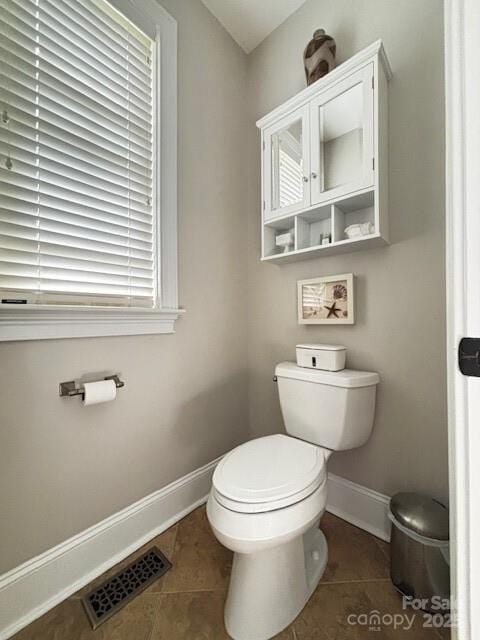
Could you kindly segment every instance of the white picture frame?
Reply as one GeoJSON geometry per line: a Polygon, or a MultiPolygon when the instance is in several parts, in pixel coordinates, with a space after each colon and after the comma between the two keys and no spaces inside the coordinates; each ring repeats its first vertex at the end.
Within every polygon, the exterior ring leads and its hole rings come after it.
{"type": "Polygon", "coordinates": [[[320,277],[297,281],[297,300],[298,324],[340,324],[351,325],[355,323],[354,284],[354,275],[350,273],[320,277]]]}

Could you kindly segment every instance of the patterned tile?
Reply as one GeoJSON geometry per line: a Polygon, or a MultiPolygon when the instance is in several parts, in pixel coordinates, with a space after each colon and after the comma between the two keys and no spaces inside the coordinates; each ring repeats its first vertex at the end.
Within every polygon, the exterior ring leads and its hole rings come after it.
{"type": "MultiPolygon", "coordinates": [[[[13,640],[228,640],[223,620],[224,603],[231,567],[232,554],[218,543],[212,534],[203,506],[194,512],[69,599],[65,601],[17,634],[13,640]],[[79,600],[81,594],[133,560],[152,544],[156,544],[174,564],[169,572],[93,632],[79,600]]],[[[325,514],[320,524],[329,542],[329,562],[324,578],[305,608],[290,627],[277,636],[275,640],[360,640],[378,638],[389,640],[406,637],[410,640],[448,640],[447,632],[423,628],[421,614],[417,614],[410,630],[394,629],[387,616],[405,614],[401,607],[401,599],[388,580],[389,545],[329,514],[325,514]],[[366,614],[376,610],[384,619],[380,629],[374,631],[362,624],[350,625],[348,615],[366,614]]]]}
{"type": "Polygon", "coordinates": [[[153,599],[138,597],[107,621],[95,631],[92,630],[80,600],[72,598],[65,601],[34,622],[14,636],[14,640],[150,640],[157,610],[153,599]]]}
{"type": "Polygon", "coordinates": [[[208,591],[158,595],[157,601],[158,605],[157,616],[151,640],[229,640],[223,621],[223,610],[225,598],[225,592],[219,591],[212,592],[208,591]]]}
{"type": "Polygon", "coordinates": [[[177,536],[172,561],[175,568],[166,574],[162,590],[164,592],[174,592],[208,590],[227,590],[232,561],[232,553],[221,545],[214,536],[207,519],[205,507],[201,507],[190,514],[179,523],[177,536]]]}
{"type": "MultiPolygon", "coordinates": [[[[219,591],[175,593],[163,594],[159,596],[157,617],[151,640],[230,640],[224,626],[223,613],[226,593],[219,591]]],[[[274,640],[294,640],[293,630],[289,629],[276,636],[274,640]]]]}
{"type": "Polygon", "coordinates": [[[358,580],[385,579],[389,577],[389,559],[374,537],[362,530],[326,512],[321,520],[320,527],[327,538],[329,553],[329,561],[321,582],[342,582],[358,580]]]}
{"type": "Polygon", "coordinates": [[[382,551],[387,559],[389,565],[390,563],[390,544],[378,538],[372,536],[374,541],[379,547],[382,551]]]}
{"type": "Polygon", "coordinates": [[[326,584],[320,584],[308,604],[294,623],[295,632],[298,640],[362,640],[376,638],[384,640],[394,640],[404,638],[411,640],[439,640],[435,630],[423,627],[424,621],[422,614],[402,610],[402,600],[388,580],[381,581],[326,584]]]}

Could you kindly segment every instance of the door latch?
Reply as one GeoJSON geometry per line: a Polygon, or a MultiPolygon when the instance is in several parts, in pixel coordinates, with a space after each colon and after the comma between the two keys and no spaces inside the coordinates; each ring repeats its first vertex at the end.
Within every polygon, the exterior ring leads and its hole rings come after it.
{"type": "Polygon", "coordinates": [[[465,337],[460,340],[458,351],[458,362],[460,370],[463,375],[469,376],[480,377],[480,338],[473,338],[465,337]]]}

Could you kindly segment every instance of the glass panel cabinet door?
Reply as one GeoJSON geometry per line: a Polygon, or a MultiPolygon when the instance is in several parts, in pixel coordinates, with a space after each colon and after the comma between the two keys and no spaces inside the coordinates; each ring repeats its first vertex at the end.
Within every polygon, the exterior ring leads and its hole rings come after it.
{"type": "Polygon", "coordinates": [[[303,107],[278,122],[264,132],[264,218],[269,219],[278,217],[309,206],[309,143],[308,124],[309,112],[308,107],[303,107]]]}
{"type": "Polygon", "coordinates": [[[313,100],[310,107],[311,141],[312,154],[311,163],[311,183],[312,205],[316,203],[374,185],[373,107],[373,65],[370,64],[332,87],[313,100]]]}

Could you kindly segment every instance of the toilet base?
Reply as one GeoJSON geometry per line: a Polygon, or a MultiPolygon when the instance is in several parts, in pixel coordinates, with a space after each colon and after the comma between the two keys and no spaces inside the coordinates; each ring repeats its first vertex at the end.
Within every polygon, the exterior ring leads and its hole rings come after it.
{"type": "Polygon", "coordinates": [[[318,519],[313,526],[302,535],[276,547],[251,554],[243,554],[235,553],[225,611],[225,623],[227,631],[233,640],[268,640],[288,626],[302,610],[319,582],[327,564],[328,554],[327,543],[324,535],[318,528],[318,519]]]}

